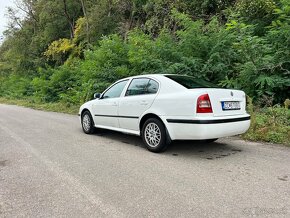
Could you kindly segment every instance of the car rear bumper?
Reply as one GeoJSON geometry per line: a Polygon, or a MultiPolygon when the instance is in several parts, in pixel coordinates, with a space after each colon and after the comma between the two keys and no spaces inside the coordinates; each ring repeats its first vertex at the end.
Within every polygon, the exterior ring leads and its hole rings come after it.
{"type": "Polygon", "coordinates": [[[249,129],[250,125],[250,118],[249,114],[244,116],[234,117],[219,119],[214,118],[210,119],[206,119],[206,116],[199,119],[191,119],[171,117],[162,117],[163,121],[165,124],[172,140],[190,140],[209,139],[218,138],[237,135],[244,133],[249,129]]]}

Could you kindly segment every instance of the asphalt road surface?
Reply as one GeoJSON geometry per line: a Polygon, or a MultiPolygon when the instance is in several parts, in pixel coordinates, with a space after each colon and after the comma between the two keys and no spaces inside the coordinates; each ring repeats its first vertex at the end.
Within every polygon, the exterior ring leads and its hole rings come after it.
{"type": "Polygon", "coordinates": [[[25,108],[0,104],[0,217],[255,217],[290,217],[290,149],[285,146],[246,142],[237,138],[226,138],[210,144],[203,144],[199,142],[174,142],[165,153],[159,154],[150,153],[143,147],[141,139],[137,137],[103,130],[93,135],[85,135],[82,131],[77,116],[41,111],[25,108]]]}

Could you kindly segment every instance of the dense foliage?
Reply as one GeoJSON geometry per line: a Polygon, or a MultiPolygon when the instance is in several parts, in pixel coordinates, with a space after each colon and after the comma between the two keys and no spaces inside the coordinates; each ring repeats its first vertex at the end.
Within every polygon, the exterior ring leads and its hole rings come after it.
{"type": "Polygon", "coordinates": [[[267,106],[283,103],[290,95],[290,2],[286,0],[177,0],[45,0],[18,0],[15,8],[9,8],[7,12],[11,22],[5,34],[5,40],[0,47],[0,97],[26,99],[38,103],[64,102],[67,106],[78,105],[91,98],[94,92],[101,91],[110,83],[125,76],[152,73],[169,73],[186,74],[205,79],[225,87],[243,89],[252,98],[256,105],[267,106]],[[18,10],[25,14],[25,18],[19,19],[18,10]]]}
{"type": "Polygon", "coordinates": [[[290,110],[288,109],[290,105],[290,100],[286,100],[283,106],[277,105],[270,107],[257,108],[252,104],[252,100],[249,98],[247,110],[251,115],[251,126],[249,130],[242,136],[245,139],[257,141],[262,141],[278,143],[282,143],[290,146],[290,110]]]}

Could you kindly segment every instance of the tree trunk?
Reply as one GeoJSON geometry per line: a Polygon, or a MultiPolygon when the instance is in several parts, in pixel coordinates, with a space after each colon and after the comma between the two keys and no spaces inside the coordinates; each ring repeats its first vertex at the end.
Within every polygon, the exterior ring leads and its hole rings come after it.
{"type": "Polygon", "coordinates": [[[82,9],[86,24],[86,34],[88,43],[90,43],[89,27],[88,17],[87,17],[85,5],[84,0],[80,0],[81,2],[82,9]]]}
{"type": "Polygon", "coordinates": [[[68,12],[67,8],[67,4],[66,0],[63,0],[64,8],[64,14],[69,24],[70,30],[70,38],[73,39],[74,37],[74,22],[71,18],[68,12]]]}

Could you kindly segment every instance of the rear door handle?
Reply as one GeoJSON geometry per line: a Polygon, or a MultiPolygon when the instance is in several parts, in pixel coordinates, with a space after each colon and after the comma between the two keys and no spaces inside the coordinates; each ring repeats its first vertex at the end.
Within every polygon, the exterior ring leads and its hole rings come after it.
{"type": "Polygon", "coordinates": [[[113,102],[112,105],[113,106],[118,106],[117,102],[113,102]]]}
{"type": "Polygon", "coordinates": [[[140,104],[143,105],[148,105],[150,103],[147,101],[143,100],[143,102],[142,100],[140,104]]]}

